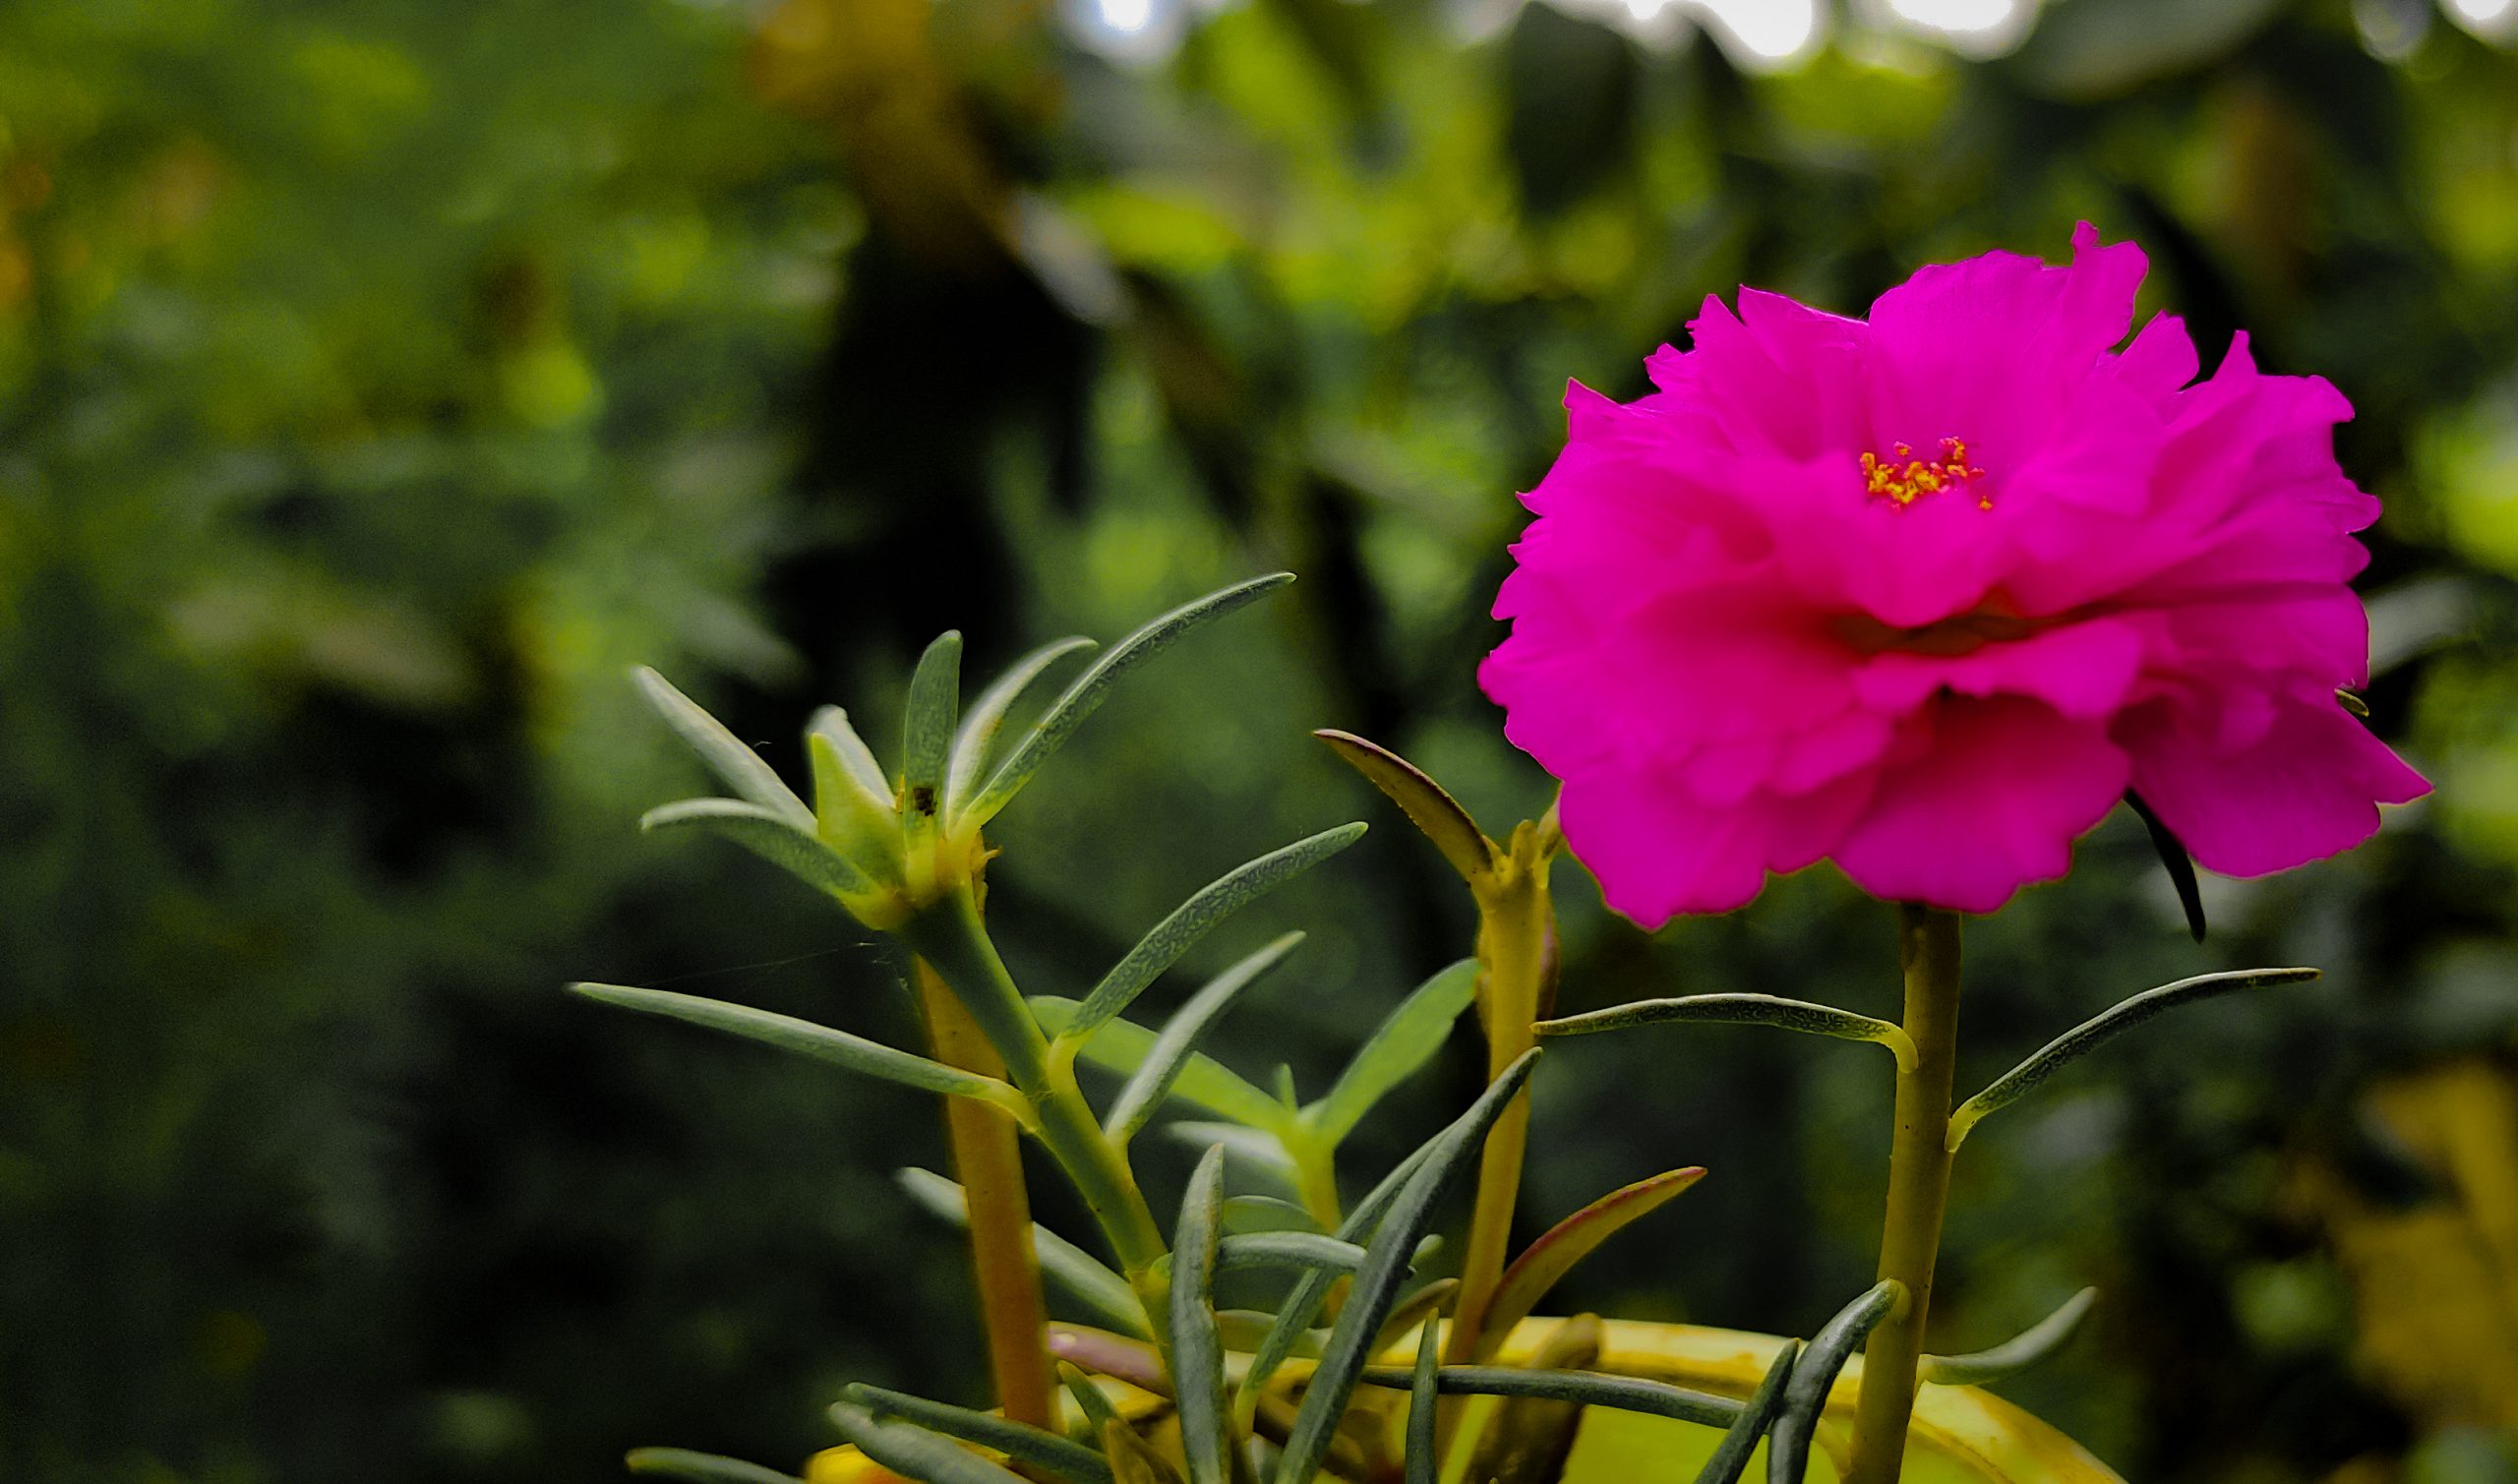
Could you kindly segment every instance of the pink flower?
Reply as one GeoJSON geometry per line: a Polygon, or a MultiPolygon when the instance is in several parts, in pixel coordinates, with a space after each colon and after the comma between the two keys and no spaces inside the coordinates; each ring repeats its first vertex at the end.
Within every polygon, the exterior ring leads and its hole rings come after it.
{"type": "Polygon", "coordinates": [[[1563,781],[1563,832],[1618,911],[1644,923],[1747,904],[1768,876],[1829,859],[1872,895],[1981,913],[2068,869],[2071,845],[2131,788],[2210,869],[2256,876],[2344,851],[2375,831],[2378,804],[2416,799],[2428,785],[2338,705],[2334,690],[2367,683],[2367,616],[2347,584],[2368,560],[2356,536],[2380,508],[2334,462],[2330,430],[2351,408],[2323,379],[2260,375],[2242,336],[2207,381],[2181,321],[2159,316],[2124,345],[2145,258],[2081,226],[2066,268],[2003,252],[1925,269],[1880,298],[1865,324],[1744,287],[1736,314],[1709,298],[1685,353],[1664,347],[1647,363],[1657,391],[1626,405],[1572,386],[1568,446],[1526,503],[1534,513],[1493,611],[1514,628],[1480,670],[1512,740],[1563,781]]]}

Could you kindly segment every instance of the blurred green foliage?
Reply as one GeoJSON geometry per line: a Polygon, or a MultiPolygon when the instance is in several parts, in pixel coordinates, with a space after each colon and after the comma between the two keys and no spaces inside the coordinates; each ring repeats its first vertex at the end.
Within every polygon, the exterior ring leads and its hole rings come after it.
{"type": "MultiPolygon", "coordinates": [[[[915,644],[958,624],[985,666],[1054,630],[1111,635],[1172,600],[1280,564],[1305,580],[1133,683],[1004,822],[993,911],[1029,988],[1070,994],[1185,891],[1264,848],[1350,816],[1387,826],[1200,952],[1210,968],[1291,923],[1313,932],[1291,971],[1234,1017],[1229,1058],[1315,1083],[1410,982],[1465,950],[1469,913],[1441,864],[1303,734],[1338,724],[1404,749],[1498,826],[1546,802],[1471,683],[1517,505],[1555,448],[1565,377],[1625,394],[1705,295],[1748,280],[1850,311],[1918,263],[2000,245],[2058,254],[2080,217],[2151,250],[2152,288],[2213,349],[2244,325],[2269,369],[2325,373],[2357,403],[2343,458],[2390,506],[2374,538],[2375,719],[2440,785],[2359,854],[2265,883],[2206,882],[2216,936],[2193,949],[2136,824],[2112,820],[2074,875],[1973,932],[1967,1081],[2144,984],[2240,962],[2318,962],[2327,980],[2191,1012],[1970,1141],[1936,1325],[1951,1349],[1990,1343],[2088,1281],[2107,1289],[2089,1338],[2010,1391],[2143,1481],[2518,1479],[2518,64],[2416,0],[2060,0],[2014,54],[1978,62],[1850,17],[1813,57],[1768,76],[1664,16],[1659,45],[1563,10],[1289,0],[1149,12],[1176,50],[1113,62],[1041,0],[15,0],[0,28],[0,1477],[31,1481],[601,1480],[640,1442],[799,1459],[846,1379],[970,1396],[980,1376],[960,1257],[887,1178],[941,1155],[925,1101],[565,1001],[565,978],[673,984],[910,1038],[897,971],[840,918],[731,850],[636,839],[635,813],[691,782],[623,677],[656,663],[797,773],[796,728],[825,698],[887,723],[915,644]]],[[[1707,1185],[1587,1265],[1563,1297],[1627,1314],[1804,1333],[1869,1278],[1888,1083],[1869,1055],[1744,1030],[1681,1029],[1566,1046],[1539,1072],[1530,1226],[1673,1163],[1711,1165],[1707,1185]]],[[[1739,914],[1643,938],[1568,882],[1566,1010],[1680,990],[1775,989],[1875,1012],[1892,997],[1889,918],[1821,870],[1739,914]]],[[[1467,1044],[1358,1136],[1352,1179],[1440,1124],[1476,1082],[1467,1044]]]]}

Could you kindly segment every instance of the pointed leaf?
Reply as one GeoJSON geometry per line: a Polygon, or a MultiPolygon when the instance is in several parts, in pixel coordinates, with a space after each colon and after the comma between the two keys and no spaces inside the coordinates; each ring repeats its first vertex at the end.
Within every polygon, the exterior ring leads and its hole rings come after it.
{"type": "Polygon", "coordinates": [[[1075,1039],[1089,1034],[1120,1015],[1135,998],[1223,919],[1277,886],[1347,848],[1366,831],[1362,823],[1352,823],[1316,834],[1243,864],[1197,892],[1131,948],[1085,999],[1060,1039],[1075,1039]]]}
{"type": "Polygon", "coordinates": [[[883,1420],[857,1403],[841,1400],[830,1407],[827,1413],[844,1438],[874,1462],[918,1484],[1025,1484],[1021,1477],[943,1436],[909,1423],[883,1420]]]}
{"type": "Polygon", "coordinates": [[[1015,662],[973,702],[952,744],[945,790],[947,815],[958,817],[979,780],[990,748],[1009,711],[1029,686],[1055,662],[1070,654],[1099,647],[1091,638],[1073,635],[1039,647],[1015,662]]]}
{"type": "Polygon", "coordinates": [[[870,1076],[934,1093],[963,1097],[990,1104],[1019,1119],[1028,1117],[1028,1108],[1019,1095],[1005,1083],[886,1046],[832,1028],[741,1005],[667,991],[581,981],[569,986],[570,991],[600,1002],[716,1030],[820,1059],[870,1076]]]}
{"type": "Polygon", "coordinates": [[[1769,1443],[1769,1484],[1802,1484],[1806,1470],[1809,1447],[1833,1383],[1847,1359],[1877,1326],[1906,1300],[1904,1285],[1887,1278],[1841,1310],[1817,1332],[1787,1380],[1769,1443]]]}
{"type": "Polygon", "coordinates": [[[1219,618],[1292,580],[1291,573],[1276,573],[1227,588],[1163,615],[1121,640],[1073,683],[1031,727],[967,806],[956,823],[975,828],[992,818],[1102,702],[1116,680],[1208,621],[1219,618]]]}
{"type": "Polygon", "coordinates": [[[1302,1401],[1276,1477],[1277,1484],[1312,1484],[1384,1321],[1388,1318],[1417,1241],[1432,1218],[1435,1202],[1454,1179],[1478,1158],[1487,1130],[1522,1089],[1539,1054],[1534,1048],[1513,1063],[1449,1129],[1436,1136],[1435,1149],[1409,1178],[1375,1234],[1302,1401]]]}
{"type": "Polygon", "coordinates": [[[2143,823],[2153,846],[2177,892],[2192,940],[2200,944],[2206,937],[2206,923],[2193,862],[2189,853],[2182,842],[2137,794],[2128,791],[2125,801],[2143,823]]]}
{"type": "Polygon", "coordinates": [[[832,704],[816,708],[809,722],[808,739],[821,738],[830,747],[846,776],[864,793],[879,801],[888,814],[895,804],[893,783],[848,718],[846,710],[832,704]]]}
{"type": "Polygon", "coordinates": [[[1342,1274],[1354,1272],[1364,1256],[1363,1247],[1323,1234],[1296,1230],[1279,1230],[1226,1236],[1221,1241],[1216,1261],[1219,1271],[1239,1271],[1257,1268],[1318,1269],[1342,1274]]]}
{"type": "Polygon", "coordinates": [[[944,778],[954,735],[962,639],[958,631],[948,630],[932,641],[921,657],[910,681],[904,716],[903,781],[901,814],[914,830],[934,819],[941,810],[944,778]]]}
{"type": "Polygon", "coordinates": [[[1661,1173],[1611,1192],[1561,1221],[1530,1244],[1509,1266],[1498,1282],[1481,1323],[1476,1361],[1490,1359],[1514,1326],[1533,1312],[1538,1302],[1571,1269],[1611,1236],[1693,1186],[1707,1171],[1694,1166],[1661,1173]]]}
{"type": "Polygon", "coordinates": [[[1224,1209],[1225,1229],[1229,1232],[1240,1234],[1296,1231],[1326,1234],[1312,1213],[1298,1203],[1275,1197],[1256,1195],[1239,1195],[1227,1198],[1224,1209]]]}
{"type": "Polygon", "coordinates": [[[807,744],[813,772],[813,805],[819,838],[860,871],[886,884],[898,884],[903,875],[903,826],[887,791],[878,796],[868,791],[850,769],[830,735],[816,730],[808,734],[807,744]]]}
{"type": "MultiPolygon", "coordinates": [[[[1636,1412],[1725,1429],[1741,1414],[1742,1402],[1644,1379],[1574,1370],[1534,1370],[1516,1367],[1443,1366],[1438,1373],[1437,1388],[1445,1395],[1481,1395],[1571,1402],[1636,1412]]],[[[1406,1389],[1413,1384],[1410,1371],[1399,1368],[1373,1368],[1362,1372],[1360,1380],[1375,1387],[1406,1389]]]]}
{"type": "Polygon", "coordinates": [[[630,1473],[683,1479],[698,1484],[802,1484],[794,1476],[749,1462],[714,1454],[674,1448],[643,1448],[630,1451],[624,1459],[630,1473]]]}
{"type": "Polygon", "coordinates": [[[2027,1095],[2068,1064],[2120,1035],[2173,1008],[2239,989],[2303,981],[2317,978],[2321,972],[2313,967],[2239,971],[2198,976],[2154,988],[2131,997],[2053,1040],[1956,1108],[1948,1123],[1947,1148],[1954,1153],[1977,1121],[2027,1095]]]}
{"type": "MultiPolygon", "coordinates": [[[[1445,1312],[1462,1285],[1456,1277],[1444,1277],[1424,1284],[1394,1305],[1371,1343],[1368,1354],[1378,1355],[1398,1342],[1401,1336],[1416,1329],[1428,1318],[1445,1312]]],[[[1420,1261],[1423,1246],[1419,1243],[1420,1261]]]]}
{"type": "MultiPolygon", "coordinates": [[[[1245,1403],[1265,1386],[1313,1325],[1337,1280],[1337,1275],[1317,1269],[1300,1278],[1280,1307],[1277,1326],[1253,1355],[1239,1388],[1245,1403]]],[[[1342,1239],[1360,1242],[1371,1238],[1411,1178],[1440,1146],[1440,1137],[1416,1149],[1350,1210],[1336,1234],[1342,1239]]]]}
{"type": "Polygon", "coordinates": [[[1410,994],[1366,1041],[1327,1096],[1304,1111],[1303,1120],[1315,1135],[1333,1147],[1344,1140],[1381,1098],[1423,1067],[1440,1049],[1457,1019],[1474,1000],[1480,967],[1476,960],[1468,958],[1436,974],[1410,994]]]}
{"type": "Polygon", "coordinates": [[[632,671],[634,684],[667,724],[735,794],[803,828],[809,828],[812,814],[755,750],[736,738],[730,731],[652,669],[640,667],[632,671]]]}
{"type": "Polygon", "coordinates": [[[1229,1484],[1233,1445],[1225,1396],[1224,1349],[1212,1298],[1220,1227],[1225,1149],[1217,1145],[1208,1150],[1191,1176],[1174,1233],[1169,1289],[1169,1323],[1177,1413],[1191,1484],[1229,1484]]]}
{"type": "MultiPolygon", "coordinates": [[[[1197,1039],[1228,1008],[1236,995],[1280,962],[1303,939],[1303,933],[1289,932],[1248,956],[1206,984],[1178,1010],[1156,1037],[1109,1111],[1105,1127],[1113,1140],[1124,1146],[1139,1132],[1189,1068],[1197,1039]]],[[[1249,1086],[1209,1060],[1204,1078],[1217,1091],[1217,1072],[1245,1088],[1249,1086]]],[[[1259,1127],[1281,1127],[1283,1120],[1280,1115],[1259,1127]]],[[[1104,1039],[1115,1023],[1095,1039],[1104,1039]]],[[[1195,1102],[1204,1100],[1184,1092],[1195,1102]]]]}
{"type": "Polygon", "coordinates": [[[1926,1383],[1947,1386],[1979,1386],[1998,1381],[2031,1367],[2062,1348],[2070,1339],[2098,1297],[2097,1287],[2084,1288],[2036,1325],[2008,1341],[1985,1350],[1952,1356],[1922,1356],[1919,1376],[1926,1383]]]}
{"type": "MultiPolygon", "coordinates": [[[[1133,1334],[1145,1334],[1145,1316],[1137,1295],[1125,1278],[1080,1248],[1035,1222],[1032,1228],[1035,1248],[1042,1270],[1106,1321],[1133,1334]]],[[[924,1208],[957,1226],[968,1226],[967,1197],[960,1184],[930,1171],[913,1167],[900,1169],[895,1176],[906,1192],[924,1208]]]]}
{"type": "Polygon", "coordinates": [[[1746,1404],[1739,1418],[1733,1422],[1697,1477],[1695,1484],[1736,1484],[1780,1407],[1784,1389],[1802,1351],[1798,1340],[1787,1340],[1777,1351],[1760,1385],[1746,1404]]]}
{"type": "Polygon", "coordinates": [[[658,806],[641,817],[640,827],[649,833],[697,829],[729,839],[821,891],[842,899],[874,893],[876,885],[807,827],[801,829],[774,811],[741,800],[693,799],[658,806]]]}
{"type": "MultiPolygon", "coordinates": [[[[1192,1051],[1182,1058],[1172,1076],[1169,1094],[1245,1127],[1273,1130],[1284,1128],[1290,1119],[1286,1109],[1267,1094],[1205,1054],[1192,1051]]],[[[1130,1021],[1114,1019],[1096,1029],[1081,1046],[1080,1057],[1096,1067],[1133,1079],[1151,1062],[1162,1040],[1157,1033],[1130,1021]]],[[[1075,1022],[1080,1002],[1057,996],[1034,996],[1027,1002],[1044,1031],[1054,1038],[1064,1036],[1075,1022]]]]}
{"type": "Polygon", "coordinates": [[[2338,704],[2349,713],[2359,719],[2367,720],[2371,716],[2367,701],[2353,691],[2338,688],[2335,693],[2338,704]]]}
{"type": "MultiPolygon", "coordinates": [[[[1516,1397],[1502,1399],[1492,1412],[1469,1458],[1468,1479],[1508,1481],[1512,1484],[1559,1484],[1586,1412],[1582,1406],[1561,1400],[1516,1397]]],[[[1598,1363],[1602,1330],[1597,1315],[1580,1315],[1553,1325],[1526,1369],[1544,1372],[1591,1371],[1598,1363]]]]}
{"type": "Polygon", "coordinates": [[[1115,1408],[1098,1385],[1078,1367],[1061,1360],[1055,1366],[1061,1384],[1081,1414],[1091,1434],[1098,1438],[1106,1427],[1121,1422],[1115,1408]]]}
{"type": "Polygon", "coordinates": [[[1437,1414],[1440,1316],[1429,1313],[1420,1329],[1410,1378],[1410,1400],[1406,1437],[1406,1484],[1438,1484],[1440,1465],[1437,1414]]]}
{"type": "Polygon", "coordinates": [[[1916,1052],[1904,1030],[1894,1024],[1825,1005],[1754,993],[1721,993],[1636,1002],[1575,1016],[1539,1022],[1533,1029],[1541,1037],[1573,1036],[1667,1022],[1757,1024],[1850,1040],[1876,1042],[1889,1049],[1902,1069],[1912,1069],[1916,1052]]]}
{"type": "Polygon", "coordinates": [[[991,1413],[963,1408],[869,1385],[855,1384],[845,1389],[846,1398],[881,1418],[896,1417],[933,1431],[1003,1454],[1017,1462],[1033,1465],[1078,1484],[1111,1484],[1111,1469],[1098,1452],[1037,1427],[991,1413]]]}
{"type": "Polygon", "coordinates": [[[1428,776],[1392,751],[1356,735],[1325,728],[1313,734],[1398,805],[1465,879],[1474,884],[1494,872],[1498,851],[1463,806],[1428,776]]]}
{"type": "Polygon", "coordinates": [[[1124,1424],[1113,1422],[1105,1426],[1103,1436],[1105,1453],[1111,1462],[1117,1484],[1180,1484],[1177,1472],[1142,1439],[1124,1424]]]}

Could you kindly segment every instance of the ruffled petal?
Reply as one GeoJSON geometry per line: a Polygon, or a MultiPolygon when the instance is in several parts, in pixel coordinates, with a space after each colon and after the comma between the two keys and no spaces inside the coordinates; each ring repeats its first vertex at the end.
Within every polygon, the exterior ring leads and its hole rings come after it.
{"type": "Polygon", "coordinates": [[[1597,877],[1607,905],[1649,930],[1677,915],[1722,913],[1744,906],[1762,890],[1768,875],[1801,869],[1826,855],[1866,801],[1872,781],[1866,774],[1800,796],[1763,796],[1734,807],[1709,807],[1665,774],[1591,774],[1566,780],[1559,805],[1559,820],[1569,847],[1597,877]]]}
{"type": "Polygon", "coordinates": [[[2247,746],[2225,747],[2216,717],[2167,705],[2141,707],[2120,721],[2115,734],[2132,757],[2132,787],[2203,866],[2234,877],[2262,875],[2332,856],[2366,841],[2379,827],[2378,803],[2404,803],[2428,793],[2429,784],[2329,697],[2278,697],[2270,724],[2247,746]]]}

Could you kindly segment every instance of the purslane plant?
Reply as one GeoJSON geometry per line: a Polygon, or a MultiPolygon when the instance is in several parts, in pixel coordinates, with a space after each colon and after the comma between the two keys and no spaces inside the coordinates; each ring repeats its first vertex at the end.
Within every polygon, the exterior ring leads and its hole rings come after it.
{"type": "MultiPolygon", "coordinates": [[[[840,1435],[894,1474],[931,1484],[1491,1480],[1554,1484],[1588,1406],[1718,1428],[1699,1481],[1738,1479],[1763,1441],[1770,1484],[1796,1484],[1823,1444],[1854,1484],[1891,1484],[1902,1466],[1918,1388],[1999,1380],[2065,1341],[2092,1295],[1993,1350],[1938,1357],[1923,1350],[1951,1158],[1973,1126],[2106,1040],[2186,1001],[2314,971],[2209,974],[2139,994],[2061,1037],[1962,1103],[1953,1099],[1960,917],[2063,872],[2073,838],[2129,790],[2199,925],[2186,842],[2215,869],[2265,871],[2348,847],[2423,784],[2333,702],[2366,676],[2352,534],[2376,513],[2325,450],[2341,402],[2323,383],[2258,376],[2243,352],[2200,386],[2181,327],[2158,320],[2122,352],[2140,255],[2083,232],[2068,269],[2002,255],[1924,272],[1856,322],[1744,290],[1738,318],[1710,303],[1690,351],[1655,358],[1656,394],[1625,408],[1577,391],[1573,429],[1497,608],[1515,629],[1482,672],[1513,738],[1564,781],[1559,802],[1497,840],[1405,758],[1349,733],[1319,736],[1394,802],[1463,879],[1478,912],[1471,957],[1435,973],[1399,1004],[1321,1097],[1253,1084],[1199,1044],[1299,944],[1288,933],[1225,969],[1159,1028],[1127,1018],[1140,997],[1229,913],[1350,845],[1364,825],[1336,826],[1263,856],[1187,897],[1081,994],[1018,987],[984,920],[989,825],[1128,670],[1289,578],[1247,581],[1165,615],[1110,649],[1010,737],[1006,720],[1079,638],[1037,649],[961,711],[957,634],[931,644],[911,679],[896,765],[887,770],[836,707],[809,726],[812,802],[659,677],[638,680],[663,716],[737,797],[665,804],[646,827],[715,831],[783,866],[905,948],[931,1040],[927,1056],[800,1020],[659,990],[578,984],[592,998],[747,1037],[947,1098],[957,1179],[904,1170],[905,1193],[970,1231],[999,1409],[989,1413],[860,1385],[830,1407],[840,1435]],[[1542,1039],[1668,1022],[1757,1023],[1884,1046],[1896,1064],[1889,1190],[1877,1283],[1726,1395],[1610,1373],[1597,1319],[1556,1322],[1505,1363],[1506,1339],[1577,1261],[1705,1174],[1686,1166],[1602,1196],[1507,1260],[1542,1039]],[[1904,1007],[1895,1022],[1768,993],[1688,995],[1559,1017],[1551,863],[1563,848],[1589,864],[1612,906],[1645,922],[1741,905],[1770,873],[1828,859],[1897,907],[1904,1007]],[[1472,1004],[1487,1050],[1487,1086],[1469,1109],[1348,1206],[1338,1152],[1380,1098],[1422,1068],[1472,1004]],[[1099,1226],[1099,1254],[1031,1224],[1012,1138],[1041,1143],[1099,1226]],[[1164,1108],[1198,1112],[1169,1126],[1203,1152],[1177,1201],[1145,1190],[1131,1153],[1164,1108]],[[1458,1278],[1427,1277],[1440,1200],[1476,1173],[1458,1278]],[[1850,1441],[1822,1431],[1839,1371],[1865,1350],[1850,1441]],[[1276,1275],[1266,1309],[1219,1307],[1223,1275],[1276,1275]],[[1097,1325],[1047,1322],[1042,1272],[1097,1325]],[[1117,1083],[1097,1112],[1078,1064],[1117,1083]],[[1462,1399],[1497,1397],[1475,1430],[1462,1399]]],[[[782,1479],[751,1464],[660,1449],[632,1455],[636,1468],[704,1480],[782,1479]]]]}

